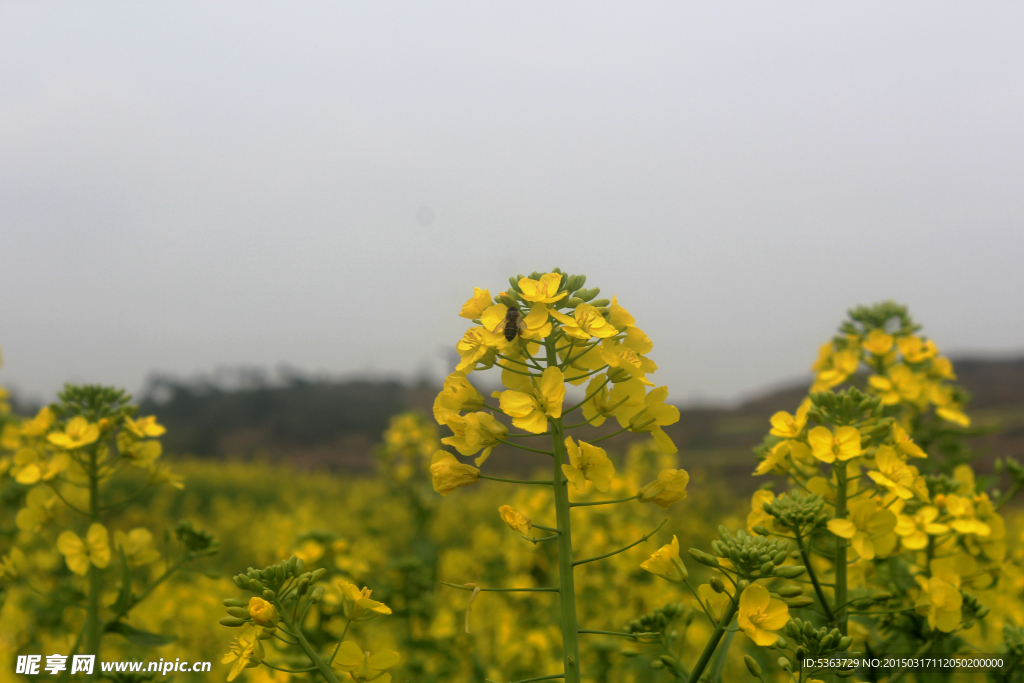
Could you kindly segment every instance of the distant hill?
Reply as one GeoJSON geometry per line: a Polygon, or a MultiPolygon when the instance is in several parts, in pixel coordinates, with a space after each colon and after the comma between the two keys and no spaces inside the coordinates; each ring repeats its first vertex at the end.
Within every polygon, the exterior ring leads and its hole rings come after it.
{"type": "MultiPolygon", "coordinates": [[[[302,466],[315,466],[354,472],[370,471],[374,467],[371,451],[394,413],[417,408],[429,415],[437,387],[424,383],[409,385],[398,382],[346,381],[306,378],[294,374],[274,384],[258,377],[242,383],[188,382],[165,377],[153,379],[141,403],[144,414],[156,413],[169,430],[164,440],[166,451],[203,457],[252,457],[260,453],[302,466]]],[[[666,430],[680,448],[684,468],[706,468],[745,478],[754,465],[750,450],[766,433],[769,417],[778,410],[793,410],[805,394],[807,383],[800,382],[767,392],[734,408],[682,407],[680,421],[666,430]]],[[[978,440],[977,446],[993,455],[1015,455],[1024,460],[1024,357],[1010,360],[962,359],[954,361],[960,384],[974,395],[970,412],[981,423],[999,422],[1003,432],[978,440]]],[[[504,453],[498,448],[492,462],[511,471],[524,472],[545,464],[545,456],[532,456],[519,451],[504,453]]],[[[625,434],[607,440],[608,449],[622,451],[635,435],[625,434]]],[[[606,424],[602,431],[611,432],[618,425],[606,424]]]]}

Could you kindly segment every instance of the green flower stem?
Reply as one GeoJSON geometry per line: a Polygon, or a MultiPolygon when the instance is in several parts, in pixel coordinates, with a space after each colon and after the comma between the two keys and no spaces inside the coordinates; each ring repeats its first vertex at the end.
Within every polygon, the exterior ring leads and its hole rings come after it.
{"type": "Polygon", "coordinates": [[[558,529],[537,524],[531,524],[532,527],[535,528],[547,531],[554,533],[561,533],[558,529]]]}
{"type": "Polygon", "coordinates": [[[277,671],[287,672],[288,673],[303,673],[307,672],[316,671],[318,667],[310,667],[302,669],[288,669],[272,665],[264,661],[261,662],[262,665],[277,671]]]}
{"type": "Polygon", "coordinates": [[[727,633],[721,646],[716,654],[709,674],[710,678],[713,683],[721,683],[728,652],[736,633],[740,629],[726,629],[727,633]]]}
{"type": "Polygon", "coordinates": [[[544,542],[552,540],[556,540],[558,537],[557,533],[540,538],[534,538],[523,535],[522,534],[522,538],[536,545],[537,543],[544,542]]]}
{"type": "Polygon", "coordinates": [[[49,487],[53,492],[62,502],[66,506],[73,511],[85,517],[92,517],[90,513],[80,509],[68,502],[55,486],[51,484],[49,487]]]}
{"type": "MultiPolygon", "coordinates": [[[[553,489],[556,512],[556,523],[560,532],[558,540],[559,596],[563,645],[563,677],[567,683],[581,683],[579,647],[571,537],[571,519],[567,479],[562,471],[562,465],[568,462],[568,455],[564,441],[563,418],[550,418],[554,452],[553,463],[553,489]]],[[[549,367],[558,365],[553,337],[546,339],[547,363],[549,367]]]]}
{"type": "Polygon", "coordinates": [[[557,365],[561,368],[568,368],[572,363],[581,358],[592,349],[601,343],[601,339],[585,346],[581,352],[575,356],[570,356],[562,363],[557,365]]]}
{"type": "Polygon", "coordinates": [[[586,421],[570,425],[565,425],[564,430],[573,429],[590,424],[599,417],[606,417],[630,398],[627,396],[614,404],[603,409],[600,413],[596,413],[593,417],[586,421]]]}
{"type": "Polygon", "coordinates": [[[571,564],[575,566],[603,559],[623,552],[647,540],[661,529],[667,521],[665,518],[656,528],[636,541],[626,546],[611,552],[602,555],[575,561],[571,564]]]}
{"type": "Polygon", "coordinates": [[[633,501],[639,498],[639,494],[627,498],[612,500],[607,500],[587,502],[569,502],[570,507],[577,507],[601,505],[610,504],[614,504],[633,501]]]}
{"type": "Polygon", "coordinates": [[[605,370],[607,366],[589,372],[582,375],[578,375],[574,377],[570,378],[566,377],[565,380],[568,382],[572,382],[580,380],[592,376],[601,372],[605,370]]]}
{"type": "Polygon", "coordinates": [[[591,634],[606,635],[624,637],[636,641],[642,636],[645,637],[659,635],[659,632],[644,632],[638,633],[605,631],[601,630],[578,630],[578,633],[583,634],[591,634]]]}
{"type": "MultiPolygon", "coordinates": [[[[102,587],[102,578],[100,568],[90,562],[88,569],[88,582],[87,605],[84,634],[85,653],[100,656],[101,627],[99,612],[99,600],[102,587]]],[[[98,457],[97,447],[95,445],[90,449],[88,470],[90,495],[89,500],[89,515],[92,523],[100,522],[99,496],[98,457]]],[[[99,667],[94,667],[93,672],[85,677],[87,681],[95,681],[98,677],[99,667]]]]}
{"type": "Polygon", "coordinates": [[[288,629],[296,638],[301,648],[314,666],[329,683],[339,683],[338,679],[327,663],[326,664],[316,651],[309,643],[303,635],[300,628],[296,627],[294,623],[288,617],[287,612],[282,611],[281,617],[288,629]]]}
{"type": "MultiPolygon", "coordinates": [[[[795,530],[797,544],[803,561],[814,588],[816,595],[824,610],[829,624],[835,624],[835,617],[831,608],[824,594],[807,552],[804,546],[799,529],[795,530]]],[[[845,608],[845,605],[840,606],[845,608]]]]}
{"type": "Polygon", "coordinates": [[[735,615],[738,608],[739,594],[738,590],[734,595],[721,619],[718,623],[711,637],[707,643],[692,671],[688,679],[688,683],[697,683],[704,671],[707,667],[724,634],[726,629],[735,615]]]}
{"type": "Polygon", "coordinates": [[[712,626],[716,626],[718,624],[711,615],[704,601],[690,583],[689,583],[688,579],[684,579],[684,583],[696,599],[707,617],[710,621],[712,626]]]}
{"type": "Polygon", "coordinates": [[[592,440],[588,442],[592,444],[614,437],[626,431],[637,431],[656,422],[656,418],[651,419],[638,425],[630,425],[607,435],[592,440]]]}
{"type": "MultiPolygon", "coordinates": [[[[847,539],[836,535],[836,548],[834,561],[835,573],[835,580],[834,597],[836,605],[842,605],[836,611],[837,626],[843,636],[848,635],[847,620],[845,604],[848,600],[847,585],[847,539]]],[[[835,509],[837,519],[845,519],[847,514],[847,478],[845,462],[838,462],[834,467],[837,484],[835,509]]]]}
{"type": "Polygon", "coordinates": [[[554,454],[550,451],[537,449],[520,445],[516,443],[511,442],[499,439],[497,439],[498,442],[504,444],[523,450],[539,453],[551,456],[554,454]]]}
{"type": "MultiPolygon", "coordinates": [[[[534,588],[480,588],[480,592],[558,592],[560,587],[536,587],[534,588]]],[[[440,584],[450,587],[466,591],[474,591],[475,587],[445,582],[441,581],[440,584]]]]}
{"type": "Polygon", "coordinates": [[[495,363],[495,367],[501,368],[503,370],[517,374],[528,376],[529,377],[538,378],[541,376],[536,374],[519,370],[504,366],[499,363],[495,363]]]}
{"type": "Polygon", "coordinates": [[[478,475],[480,479],[484,479],[508,483],[521,484],[546,485],[552,485],[552,480],[521,480],[502,478],[494,477],[480,474],[478,475]]]}
{"type": "Polygon", "coordinates": [[[586,396],[583,400],[566,410],[562,411],[562,416],[559,420],[560,424],[560,428],[562,428],[561,423],[562,418],[577,409],[593,398],[595,396],[611,381],[607,377],[595,390],[586,396]]]}
{"type": "Polygon", "coordinates": [[[337,654],[340,649],[341,644],[343,643],[352,622],[348,619],[342,634],[330,658],[327,662],[328,666],[332,665],[337,654]]]}

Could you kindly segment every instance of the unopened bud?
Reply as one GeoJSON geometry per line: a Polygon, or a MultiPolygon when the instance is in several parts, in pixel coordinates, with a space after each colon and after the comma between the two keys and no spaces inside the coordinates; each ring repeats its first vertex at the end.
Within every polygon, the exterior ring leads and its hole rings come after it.
{"type": "Polygon", "coordinates": [[[848,650],[851,646],[853,642],[853,638],[850,636],[845,636],[839,640],[837,647],[838,651],[844,651],[848,650]]]}
{"type": "Polygon", "coordinates": [[[229,598],[223,600],[223,605],[226,607],[246,607],[248,603],[245,601],[238,599],[229,598]]]}
{"type": "Polygon", "coordinates": [[[229,627],[239,627],[244,625],[248,621],[242,618],[236,617],[225,617],[219,621],[220,624],[229,627]]]}
{"type": "Polygon", "coordinates": [[[754,676],[760,678],[762,674],[762,669],[754,659],[748,655],[744,655],[744,662],[749,672],[754,676]]]}
{"type": "Polygon", "coordinates": [[[808,596],[797,596],[799,597],[787,598],[783,600],[789,607],[798,608],[806,607],[814,604],[814,599],[808,596]]]}
{"type": "Polygon", "coordinates": [[[318,602],[322,597],[324,593],[324,586],[317,586],[311,593],[309,598],[310,602],[314,604],[318,602]]]}
{"type": "Polygon", "coordinates": [[[255,579],[250,579],[249,584],[249,588],[254,592],[261,593],[264,589],[263,584],[259,581],[255,579]]]}
{"type": "Polygon", "coordinates": [[[784,598],[794,598],[803,595],[803,588],[799,586],[790,585],[788,586],[784,586],[778,589],[777,593],[784,598]]]}
{"type": "Polygon", "coordinates": [[[298,595],[304,595],[308,591],[309,585],[309,579],[304,579],[298,583],[298,595]]]}
{"type": "Polygon", "coordinates": [[[243,607],[233,607],[228,607],[227,611],[230,616],[238,618],[247,619],[251,616],[249,610],[243,607]]]}
{"type": "Polygon", "coordinates": [[[792,667],[790,662],[788,658],[784,657],[779,657],[777,661],[780,668],[786,671],[791,671],[792,667]]]}
{"type": "Polygon", "coordinates": [[[717,558],[699,549],[691,548],[688,552],[696,561],[707,566],[718,568],[720,566],[717,558]]]}
{"type": "Polygon", "coordinates": [[[262,598],[267,601],[273,601],[276,597],[275,591],[268,589],[263,591],[262,598]]]}
{"type": "Polygon", "coordinates": [[[710,586],[715,592],[719,593],[723,593],[725,589],[724,583],[722,581],[719,577],[712,577],[709,581],[710,586]]]}
{"type": "Polygon", "coordinates": [[[779,577],[789,579],[794,579],[802,575],[806,572],[806,567],[799,565],[784,565],[776,568],[774,574],[779,577]]]}
{"type": "Polygon", "coordinates": [[[756,525],[750,528],[756,534],[763,536],[769,536],[770,532],[765,526],[761,525],[756,525]]]}

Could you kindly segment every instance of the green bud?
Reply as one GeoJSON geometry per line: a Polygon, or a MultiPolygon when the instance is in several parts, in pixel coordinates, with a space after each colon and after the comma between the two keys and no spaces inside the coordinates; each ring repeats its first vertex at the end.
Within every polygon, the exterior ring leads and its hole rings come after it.
{"type": "Polygon", "coordinates": [[[513,290],[518,293],[522,293],[518,283],[522,277],[521,275],[517,277],[513,276],[509,278],[510,285],[513,290]]]}
{"type": "Polygon", "coordinates": [[[760,678],[762,674],[762,669],[754,659],[748,655],[744,655],[744,662],[749,672],[754,676],[760,678]]]}
{"type": "Polygon", "coordinates": [[[276,594],[273,590],[267,589],[263,591],[262,598],[267,601],[272,601],[276,598],[276,594]]]}
{"type": "Polygon", "coordinates": [[[845,636],[839,640],[837,647],[838,651],[846,651],[851,647],[853,642],[853,638],[849,636],[845,636]]]}
{"type": "Polygon", "coordinates": [[[619,652],[621,656],[629,658],[633,658],[639,656],[641,652],[631,649],[624,649],[619,652]]]}
{"type": "Polygon", "coordinates": [[[575,294],[585,302],[589,302],[593,299],[599,294],[600,290],[599,288],[592,288],[588,290],[580,290],[575,294]]]}
{"type": "Polygon", "coordinates": [[[578,297],[574,296],[569,298],[565,303],[566,307],[571,308],[575,308],[581,304],[585,302],[578,297]]]}
{"type": "Polygon", "coordinates": [[[310,583],[314,583],[324,576],[326,573],[326,568],[319,568],[312,572],[310,579],[310,583]]]}
{"type": "Polygon", "coordinates": [[[756,525],[752,527],[752,531],[757,534],[761,536],[769,536],[770,532],[765,526],[761,525],[756,525]]]}
{"type": "Polygon", "coordinates": [[[250,579],[249,584],[249,588],[254,592],[261,593],[264,589],[263,584],[259,581],[255,579],[250,579]]]}
{"type": "Polygon", "coordinates": [[[233,607],[228,607],[227,611],[230,616],[239,618],[246,619],[250,618],[250,614],[248,609],[243,607],[233,607]]]}
{"type": "Polygon", "coordinates": [[[273,637],[277,629],[276,625],[272,627],[261,627],[258,632],[258,638],[261,640],[267,640],[273,637]]]}
{"type": "Polygon", "coordinates": [[[304,566],[304,559],[296,557],[295,570],[298,574],[302,574],[305,571],[304,566]]]}
{"type": "Polygon", "coordinates": [[[834,673],[839,678],[847,678],[851,677],[856,674],[856,669],[847,669],[845,670],[841,670],[834,673]]]}
{"type": "Polygon", "coordinates": [[[608,307],[611,302],[607,299],[598,299],[591,302],[591,306],[592,305],[599,308],[604,307],[608,307]]]}
{"type": "Polygon", "coordinates": [[[808,596],[799,596],[797,597],[787,598],[783,600],[789,607],[798,608],[806,607],[814,604],[814,599],[808,596]]]}
{"type": "Polygon", "coordinates": [[[834,642],[833,638],[830,634],[826,634],[824,637],[819,639],[819,648],[822,650],[827,650],[831,648],[834,642]]]}
{"type": "Polygon", "coordinates": [[[309,579],[304,579],[298,583],[298,595],[305,595],[308,590],[309,586],[309,579]]]}
{"type": "Polygon", "coordinates": [[[225,607],[246,607],[248,604],[248,602],[240,599],[229,598],[223,600],[222,603],[225,607]]]}
{"type": "Polygon", "coordinates": [[[806,567],[799,565],[784,565],[776,568],[774,574],[779,577],[789,579],[794,579],[802,575],[806,572],[806,567]]]}
{"type": "Polygon", "coordinates": [[[767,576],[772,574],[772,573],[775,568],[775,564],[770,560],[766,561],[761,565],[760,570],[762,574],[767,576]]]}
{"type": "Polygon", "coordinates": [[[709,584],[714,591],[718,593],[724,593],[725,588],[724,584],[720,578],[716,576],[717,577],[713,577],[709,580],[709,584]]]}
{"type": "Polygon", "coordinates": [[[665,667],[664,663],[660,660],[654,660],[656,661],[652,661],[650,665],[652,669],[660,669],[665,667]]]}
{"type": "Polygon", "coordinates": [[[781,648],[785,649],[787,646],[787,642],[785,638],[783,636],[779,635],[777,640],[776,643],[779,648],[781,648]]]}
{"type": "Polygon", "coordinates": [[[695,548],[690,548],[688,552],[696,561],[707,566],[717,568],[720,566],[717,558],[707,553],[695,548]]]}
{"type": "Polygon", "coordinates": [[[799,586],[789,585],[778,589],[777,593],[784,598],[794,598],[803,595],[803,588],[799,586]]]}
{"type": "Polygon", "coordinates": [[[786,671],[792,671],[792,665],[787,657],[779,657],[777,661],[780,668],[786,671]]]}
{"type": "Polygon", "coordinates": [[[322,597],[325,591],[323,586],[316,586],[309,596],[309,601],[314,604],[318,602],[322,597]]]}
{"type": "Polygon", "coordinates": [[[772,559],[773,563],[777,565],[781,565],[785,560],[787,556],[787,551],[783,550],[777,553],[772,559]]]}
{"type": "Polygon", "coordinates": [[[247,619],[240,618],[236,617],[225,617],[219,621],[220,624],[229,627],[239,627],[244,625],[247,621],[247,619]]]}
{"type": "Polygon", "coordinates": [[[236,586],[244,590],[248,589],[248,578],[240,574],[231,578],[236,585],[236,586]]]}
{"type": "Polygon", "coordinates": [[[500,303],[504,304],[507,308],[518,308],[518,304],[511,296],[506,293],[503,293],[499,295],[501,299],[500,303]]]}
{"type": "Polygon", "coordinates": [[[871,595],[871,599],[878,601],[883,601],[891,599],[894,595],[888,591],[877,591],[871,595]]]}

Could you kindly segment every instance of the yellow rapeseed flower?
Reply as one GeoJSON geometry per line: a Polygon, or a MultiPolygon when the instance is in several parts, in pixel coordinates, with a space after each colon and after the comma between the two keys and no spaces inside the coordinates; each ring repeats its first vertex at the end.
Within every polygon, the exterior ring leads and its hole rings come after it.
{"type": "Polygon", "coordinates": [[[962,596],[958,587],[942,578],[936,577],[926,578],[922,576],[915,577],[921,588],[921,592],[915,606],[918,613],[927,615],[929,626],[945,633],[949,633],[953,631],[959,626],[961,619],[962,596]]]}
{"type": "Polygon", "coordinates": [[[348,673],[352,680],[361,683],[372,681],[379,683],[390,683],[391,675],[383,670],[393,667],[401,658],[397,652],[389,651],[382,651],[374,654],[363,652],[354,641],[344,641],[339,648],[333,665],[337,668],[348,673]]]}
{"type": "Polygon", "coordinates": [[[48,431],[55,421],[55,415],[49,407],[43,407],[33,419],[23,422],[21,426],[21,433],[25,436],[40,436],[48,431]]]}
{"type": "Polygon", "coordinates": [[[99,426],[89,422],[84,418],[79,416],[69,420],[63,432],[55,432],[48,435],[49,442],[59,447],[70,450],[81,448],[95,442],[99,437],[99,426]]]}
{"type": "Polygon", "coordinates": [[[809,400],[805,400],[797,410],[795,416],[785,411],[780,411],[775,413],[770,420],[772,427],[770,434],[784,438],[791,439],[798,438],[803,430],[807,422],[807,414],[812,404],[809,400]]]}
{"type": "Polygon", "coordinates": [[[473,320],[479,319],[485,309],[492,305],[493,302],[488,289],[481,289],[474,286],[474,295],[464,303],[459,314],[461,317],[473,320]]]}
{"type": "Polygon", "coordinates": [[[25,565],[25,556],[19,548],[15,547],[6,555],[0,557],[0,580],[14,581],[18,579],[25,565]]]}
{"type": "Polygon", "coordinates": [[[498,509],[501,519],[513,530],[525,534],[531,529],[531,520],[510,506],[504,505],[498,509]]]}
{"type": "Polygon", "coordinates": [[[276,609],[273,604],[256,595],[250,598],[248,609],[253,622],[262,626],[274,626],[278,623],[279,617],[276,609]]]}
{"type": "Polygon", "coordinates": [[[596,307],[586,303],[577,305],[571,316],[552,310],[550,315],[563,324],[561,330],[568,336],[584,340],[589,340],[596,337],[602,339],[614,336],[618,331],[614,325],[606,319],[596,307]]]}
{"type": "Polygon", "coordinates": [[[26,485],[32,485],[42,481],[49,481],[68,468],[71,462],[67,454],[63,453],[56,454],[46,460],[36,448],[24,447],[16,451],[12,462],[10,472],[18,483],[26,485]]]}
{"type": "Polygon", "coordinates": [[[156,422],[156,416],[147,416],[134,420],[129,417],[125,417],[125,427],[138,438],[146,438],[159,437],[166,433],[166,428],[156,422]]]}
{"type": "Polygon", "coordinates": [[[907,362],[914,363],[920,363],[933,358],[938,355],[938,349],[932,340],[925,341],[916,336],[901,337],[897,342],[898,347],[907,362]]]}
{"type": "Polygon", "coordinates": [[[665,403],[668,393],[667,387],[662,386],[651,391],[645,396],[642,408],[629,417],[630,430],[636,433],[650,433],[656,445],[664,453],[674,453],[678,450],[671,438],[661,428],[679,422],[680,414],[677,407],[665,403]]]}
{"type": "Polygon", "coordinates": [[[589,383],[586,390],[586,395],[591,397],[582,405],[582,412],[585,419],[592,425],[596,427],[602,425],[606,419],[607,410],[611,404],[609,400],[609,393],[606,380],[600,376],[596,376],[589,383]]]}
{"type": "Polygon", "coordinates": [[[683,469],[665,469],[660,472],[656,480],[649,483],[641,488],[638,495],[641,502],[652,502],[662,509],[667,509],[675,503],[687,497],[686,487],[689,481],[689,474],[683,469]]]}
{"type": "Polygon", "coordinates": [[[444,424],[446,416],[452,413],[460,413],[464,411],[476,411],[482,409],[484,402],[484,397],[469,381],[464,372],[455,371],[446,378],[441,391],[435,399],[433,407],[433,415],[438,424],[444,424]]]}
{"type": "Polygon", "coordinates": [[[483,449],[483,453],[476,459],[476,465],[480,466],[489,456],[493,447],[506,437],[508,429],[490,414],[485,412],[477,412],[461,416],[455,413],[448,413],[445,422],[455,436],[442,438],[441,442],[457,449],[459,453],[465,456],[473,455],[483,449]]]}
{"type": "Polygon", "coordinates": [[[827,427],[819,426],[811,430],[808,435],[808,440],[814,457],[823,462],[828,463],[834,462],[837,458],[841,461],[846,461],[861,455],[861,437],[859,432],[856,428],[847,426],[839,427],[834,434],[827,427]]]}
{"type": "Polygon", "coordinates": [[[130,530],[127,534],[121,531],[114,531],[114,546],[124,550],[129,566],[143,566],[157,561],[160,557],[159,551],[152,547],[153,537],[151,532],[143,527],[137,527],[130,530]]]}
{"type": "Polygon", "coordinates": [[[433,488],[439,494],[446,496],[459,487],[471,485],[477,483],[480,471],[478,468],[459,462],[454,456],[443,450],[438,450],[433,454],[430,469],[433,488]]]}
{"type": "Polygon", "coordinates": [[[934,523],[939,515],[939,509],[933,506],[923,506],[913,517],[899,514],[895,529],[895,533],[901,537],[904,547],[911,550],[922,550],[928,545],[928,536],[935,536],[948,532],[949,527],[944,524],[934,523]]]}
{"type": "Polygon", "coordinates": [[[343,612],[347,618],[353,622],[361,622],[369,620],[381,615],[392,615],[392,610],[383,603],[370,599],[372,591],[366,587],[360,589],[355,585],[343,580],[339,580],[335,583],[341,591],[343,612]]]}
{"type": "Polygon", "coordinates": [[[990,534],[991,530],[989,526],[975,517],[975,511],[973,501],[967,497],[951,494],[945,497],[946,511],[955,518],[948,523],[953,529],[962,534],[976,534],[980,536],[986,536],[990,534]]]}
{"type": "Polygon", "coordinates": [[[495,349],[500,343],[505,341],[503,336],[498,335],[481,327],[474,327],[467,330],[460,341],[455,345],[461,359],[456,367],[456,371],[463,372],[467,374],[475,370],[478,363],[482,364],[486,367],[493,365],[495,358],[495,349]]]}
{"type": "Polygon", "coordinates": [[[927,458],[927,454],[913,441],[904,428],[897,423],[893,423],[893,439],[898,450],[909,457],[927,458]]]}
{"type": "Polygon", "coordinates": [[[893,336],[886,333],[880,329],[873,329],[867,336],[862,346],[868,352],[876,356],[885,356],[892,349],[894,342],[893,336]]]}
{"type": "Polygon", "coordinates": [[[901,364],[889,368],[887,376],[873,375],[869,378],[869,383],[878,393],[884,405],[894,405],[904,400],[909,401],[914,401],[921,395],[922,387],[920,379],[908,366],[901,364]]]}
{"type": "Polygon", "coordinates": [[[769,591],[759,584],[751,584],[743,592],[740,597],[738,613],[738,624],[745,634],[759,646],[764,647],[773,645],[778,639],[778,635],[771,632],[782,628],[789,620],[788,606],[781,600],[771,597],[769,591]]]}
{"type": "Polygon", "coordinates": [[[513,418],[513,425],[533,433],[541,433],[547,429],[547,417],[556,418],[561,417],[565,393],[564,375],[558,367],[553,366],[545,369],[535,387],[528,393],[524,391],[508,390],[500,393],[499,403],[502,411],[513,418]]]}
{"type": "Polygon", "coordinates": [[[57,538],[57,549],[63,555],[70,570],[77,574],[85,576],[91,563],[100,569],[108,566],[111,554],[107,529],[102,524],[92,523],[89,528],[84,540],[72,531],[68,530],[63,531],[57,538]]]}
{"type": "Polygon", "coordinates": [[[565,444],[569,458],[569,463],[562,464],[561,468],[567,479],[572,482],[578,491],[583,491],[586,486],[586,481],[592,481],[598,491],[607,492],[610,488],[615,469],[613,464],[603,449],[582,441],[578,444],[574,443],[571,437],[566,437],[565,444]]]}
{"type": "Polygon", "coordinates": [[[259,635],[258,627],[250,624],[245,627],[241,634],[231,642],[229,651],[220,662],[233,664],[228,674],[227,681],[232,681],[240,675],[243,669],[257,667],[263,661],[265,654],[259,635]]]}
{"type": "Polygon", "coordinates": [[[526,301],[545,303],[553,303],[568,295],[566,291],[558,292],[562,277],[561,274],[552,272],[541,276],[539,280],[524,278],[520,279],[518,283],[522,297],[526,301]]]}
{"type": "Polygon", "coordinates": [[[688,576],[688,572],[679,555],[679,543],[677,537],[674,535],[671,543],[660,548],[647,560],[640,564],[641,568],[673,583],[682,584],[688,576]]]}
{"type": "Polygon", "coordinates": [[[896,545],[894,532],[897,522],[896,515],[890,510],[882,508],[876,500],[869,499],[851,503],[849,507],[850,519],[833,519],[828,521],[827,527],[835,535],[851,540],[851,545],[862,559],[870,560],[876,557],[886,557],[896,545]]]}
{"type": "Polygon", "coordinates": [[[891,447],[883,445],[876,450],[875,460],[878,471],[869,471],[868,476],[877,483],[903,499],[910,499],[914,494],[911,489],[917,477],[915,469],[910,467],[897,456],[895,450],[891,447]]]}
{"type": "Polygon", "coordinates": [[[654,386],[653,382],[647,379],[646,374],[657,370],[657,365],[651,360],[640,354],[622,342],[611,339],[606,339],[602,342],[600,353],[601,358],[610,368],[609,373],[615,369],[623,371],[628,376],[638,380],[648,386],[654,386]]]}
{"type": "Polygon", "coordinates": [[[38,532],[43,526],[54,520],[54,510],[59,499],[51,489],[37,486],[32,488],[26,496],[25,507],[18,511],[16,518],[16,524],[19,529],[32,533],[38,532]]]}

